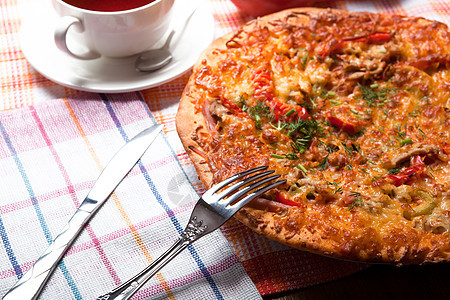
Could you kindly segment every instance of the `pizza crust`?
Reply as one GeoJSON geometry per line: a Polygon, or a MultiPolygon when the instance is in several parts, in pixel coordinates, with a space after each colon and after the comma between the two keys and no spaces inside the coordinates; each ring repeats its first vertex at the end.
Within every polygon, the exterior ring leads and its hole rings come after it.
{"type": "MultiPolygon", "coordinates": [[[[389,238],[380,237],[378,233],[370,227],[358,234],[349,233],[349,238],[340,237],[334,241],[330,236],[330,232],[339,235],[340,230],[332,225],[320,228],[313,226],[305,226],[301,228],[295,228],[291,231],[287,230],[285,226],[281,226],[271,213],[247,207],[238,212],[235,216],[238,220],[256,232],[288,246],[313,253],[341,259],[362,261],[367,262],[387,263],[399,265],[445,262],[449,261],[448,246],[445,240],[434,239],[429,235],[422,235],[418,231],[405,227],[392,228],[388,234],[389,238]]],[[[288,217],[283,222],[297,222],[301,211],[288,217]]]]}
{"type": "MultiPolygon", "coordinates": [[[[448,236],[438,235],[412,228],[401,223],[397,224],[392,224],[388,227],[375,230],[371,227],[366,227],[364,217],[357,211],[350,213],[342,209],[342,218],[338,219],[339,212],[331,212],[329,207],[325,206],[315,210],[304,208],[279,209],[275,211],[257,208],[251,204],[237,212],[235,218],[256,232],[281,243],[305,251],[337,258],[370,262],[381,262],[399,265],[406,264],[416,264],[446,262],[450,261],[450,245],[448,236]]],[[[195,79],[193,74],[184,89],[176,118],[177,131],[184,147],[192,161],[202,182],[209,188],[214,182],[213,171],[208,163],[208,153],[212,141],[207,122],[201,108],[196,106],[195,79]]],[[[306,24],[309,19],[306,15],[323,12],[325,10],[314,8],[299,8],[280,12],[256,19],[243,27],[253,26],[256,21],[260,26],[268,25],[274,21],[287,18],[292,22],[299,22],[306,24]],[[294,15],[298,17],[290,19],[294,15]]],[[[194,74],[204,66],[205,62],[213,63],[219,59],[219,50],[226,50],[226,43],[242,31],[236,31],[228,34],[214,41],[203,53],[194,67],[194,74]]],[[[347,17],[352,15],[345,11],[328,9],[335,16],[347,17]]],[[[419,22],[429,22],[423,20],[419,22]]]]}
{"type": "Polygon", "coordinates": [[[201,181],[208,187],[211,185],[212,178],[212,174],[208,165],[206,154],[201,153],[194,151],[197,149],[201,149],[200,145],[194,140],[196,140],[195,136],[202,135],[210,136],[209,135],[205,121],[200,114],[191,115],[194,110],[194,106],[188,93],[189,86],[187,86],[183,93],[182,100],[180,103],[176,119],[177,119],[176,125],[178,133],[187,154],[188,154],[194,165],[201,181]]]}

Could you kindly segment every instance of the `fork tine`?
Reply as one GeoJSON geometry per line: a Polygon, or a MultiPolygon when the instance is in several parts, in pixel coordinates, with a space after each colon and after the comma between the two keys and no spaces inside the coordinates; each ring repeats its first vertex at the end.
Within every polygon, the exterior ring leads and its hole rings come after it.
{"type": "Polygon", "coordinates": [[[243,206],[252,200],[258,197],[269,190],[282,184],[286,183],[287,180],[284,179],[273,183],[264,187],[261,188],[256,191],[249,194],[231,207],[236,210],[236,211],[243,207],[243,206]]]}
{"type": "Polygon", "coordinates": [[[215,185],[208,190],[208,191],[203,195],[208,197],[213,195],[216,192],[227,185],[249,174],[264,170],[268,168],[268,166],[260,166],[262,167],[258,167],[244,171],[240,173],[234,175],[215,185]]]}
{"type": "Polygon", "coordinates": [[[240,188],[241,187],[251,182],[264,177],[275,172],[274,170],[271,170],[260,173],[258,173],[236,183],[231,186],[215,196],[216,199],[219,200],[223,199],[225,196],[229,195],[240,188]]]}
{"type": "Polygon", "coordinates": [[[245,194],[259,187],[265,183],[269,182],[280,177],[280,175],[273,175],[268,177],[267,177],[260,180],[251,184],[251,185],[245,187],[224,200],[223,203],[225,205],[232,203],[240,198],[245,194]]]}

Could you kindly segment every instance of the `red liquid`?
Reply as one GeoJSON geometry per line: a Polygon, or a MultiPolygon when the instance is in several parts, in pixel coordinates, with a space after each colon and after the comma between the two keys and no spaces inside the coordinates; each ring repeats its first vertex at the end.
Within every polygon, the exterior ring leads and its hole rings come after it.
{"type": "Polygon", "coordinates": [[[108,12],[120,11],[132,9],[140,7],[148,4],[156,0],[62,0],[65,2],[73,6],[88,10],[108,12]]]}

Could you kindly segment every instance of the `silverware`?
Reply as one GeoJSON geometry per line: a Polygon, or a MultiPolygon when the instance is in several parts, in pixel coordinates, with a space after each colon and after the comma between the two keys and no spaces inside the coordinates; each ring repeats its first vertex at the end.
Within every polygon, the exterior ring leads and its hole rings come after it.
{"type": "MultiPolygon", "coordinates": [[[[135,67],[137,71],[144,72],[153,72],[159,70],[165,66],[171,61],[173,57],[171,52],[169,49],[170,42],[176,32],[174,28],[170,33],[167,39],[162,47],[157,49],[152,49],[144,52],[139,55],[135,63],[135,67]]],[[[180,32],[180,34],[183,33],[192,16],[196,10],[198,5],[195,5],[184,22],[180,32]]]]}
{"type": "Polygon", "coordinates": [[[233,216],[235,213],[247,203],[269,190],[286,182],[286,179],[269,184],[266,184],[280,177],[280,175],[267,176],[275,171],[268,171],[256,173],[267,169],[267,166],[257,167],[235,175],[212,187],[201,197],[194,208],[187,226],[178,239],[169,249],[150,265],[131,279],[108,293],[98,297],[97,300],[108,300],[117,299],[124,300],[129,299],[153,276],[163,267],[192,243],[207,234],[217,229],[233,216]],[[219,191],[231,183],[253,173],[257,174],[239,181],[222,191],[219,191]],[[250,192],[258,187],[258,191],[250,192]]]}
{"type": "Polygon", "coordinates": [[[78,209],[68,222],[61,233],[56,237],[52,243],[26,274],[4,295],[3,300],[9,300],[18,299],[22,300],[27,299],[37,299],[45,284],[67,250],[77,237],[82,229],[97,211],[145,152],[157,136],[163,127],[162,125],[155,125],[140,133],[123,146],[115,155],[103,170],[92,188],[78,209]]]}

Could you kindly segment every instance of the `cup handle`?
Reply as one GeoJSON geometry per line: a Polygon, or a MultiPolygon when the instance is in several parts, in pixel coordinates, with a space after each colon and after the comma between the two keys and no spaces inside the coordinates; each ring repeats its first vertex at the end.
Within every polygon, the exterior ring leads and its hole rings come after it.
{"type": "Polygon", "coordinates": [[[84,27],[82,23],[78,18],[71,16],[63,16],[56,25],[54,33],[54,40],[57,48],[68,55],[78,59],[87,60],[99,58],[101,55],[94,51],[88,51],[84,53],[80,54],[75,53],[71,51],[68,47],[67,42],[67,35],[69,28],[73,25],[84,31],[84,27]]]}

